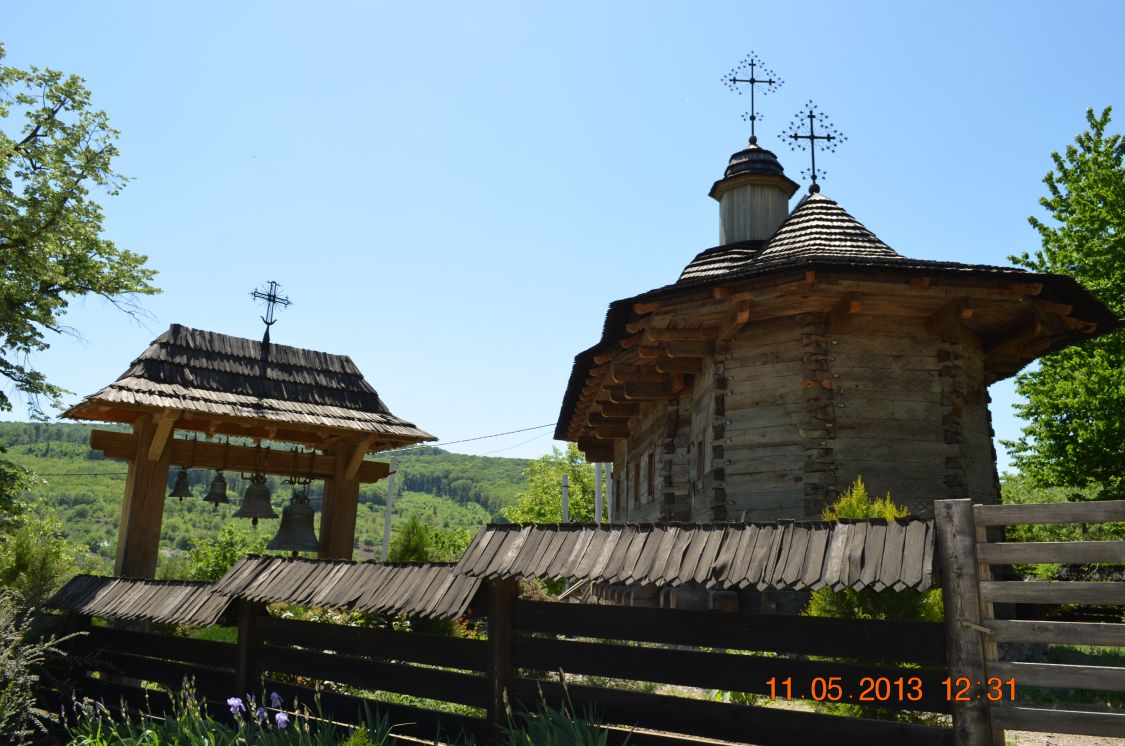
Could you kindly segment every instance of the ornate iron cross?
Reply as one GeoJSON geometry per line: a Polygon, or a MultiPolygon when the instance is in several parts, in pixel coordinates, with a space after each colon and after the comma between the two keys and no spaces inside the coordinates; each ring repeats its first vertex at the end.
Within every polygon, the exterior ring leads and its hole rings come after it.
{"type": "Polygon", "coordinates": [[[784,82],[772,71],[765,67],[755,53],[752,52],[744,59],[723,78],[723,82],[732,90],[741,95],[742,91],[739,85],[744,84],[749,86],[751,98],[751,111],[743,116],[744,121],[749,121],[751,125],[751,133],[750,144],[756,144],[756,137],[755,124],[764,117],[756,112],[755,99],[755,86],[764,86],[763,95],[776,91],[784,82]],[[744,74],[748,73],[748,77],[739,77],[740,73],[744,74]]]}
{"type": "Polygon", "coordinates": [[[817,142],[821,140],[823,149],[829,152],[834,152],[839,144],[847,140],[846,136],[839,132],[823,113],[819,112],[818,107],[810,100],[803,110],[798,113],[785,133],[785,137],[791,140],[793,148],[811,151],[811,168],[801,173],[811,178],[810,193],[816,193],[820,191],[817,181],[818,175],[822,177],[827,174],[822,170],[818,172],[815,157],[817,142]],[[807,145],[801,140],[808,140],[807,145]],[[817,131],[818,125],[821,131],[817,131]]]}
{"type": "Polygon", "coordinates": [[[268,344],[270,327],[276,322],[275,315],[275,309],[279,306],[284,308],[292,304],[289,298],[279,295],[280,286],[277,282],[270,280],[267,285],[265,290],[255,290],[250,293],[251,297],[257,300],[266,302],[266,315],[261,317],[266,326],[263,343],[268,344]]]}

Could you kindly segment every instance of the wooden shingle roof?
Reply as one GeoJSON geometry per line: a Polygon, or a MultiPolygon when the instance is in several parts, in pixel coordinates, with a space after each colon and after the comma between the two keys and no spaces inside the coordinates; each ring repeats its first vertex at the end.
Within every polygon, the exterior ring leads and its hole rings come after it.
{"type": "Polygon", "coordinates": [[[212,587],[215,593],[226,597],[261,602],[284,602],[329,609],[343,609],[434,618],[455,618],[465,613],[480,587],[481,579],[454,573],[453,563],[383,563],[334,560],[312,560],[300,558],[251,556],[239,562],[212,587]]]}
{"type": "Polygon", "coordinates": [[[900,521],[679,524],[567,525],[489,525],[478,534],[457,566],[455,571],[483,579],[506,577],[585,580],[610,583],[672,585],[697,584],[710,588],[735,590],[744,588],[810,590],[822,587],[884,590],[927,589],[935,586],[934,521],[908,518],[900,521]]]}
{"type": "Polygon", "coordinates": [[[150,580],[146,579],[106,577],[82,574],[74,577],[52,597],[48,604],[53,608],[78,614],[112,619],[146,621],[200,627],[212,626],[224,619],[234,599],[213,593],[211,584],[203,582],[150,580]]]}
{"type": "Polygon", "coordinates": [[[117,380],[63,413],[68,418],[131,422],[146,412],[170,410],[182,413],[176,427],[192,429],[191,422],[199,422],[197,429],[244,435],[244,428],[256,425],[283,431],[291,442],[310,442],[299,434],[313,432],[354,433],[388,443],[410,443],[435,439],[429,434],[392,414],[349,357],[219,334],[174,324],[151,344],[117,380]]]}

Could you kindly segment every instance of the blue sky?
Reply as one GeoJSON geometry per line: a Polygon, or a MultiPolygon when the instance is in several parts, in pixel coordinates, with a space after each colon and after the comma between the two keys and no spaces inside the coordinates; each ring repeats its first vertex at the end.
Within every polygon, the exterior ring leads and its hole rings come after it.
{"type": "MultiPolygon", "coordinates": [[[[120,245],[148,255],[164,294],[142,300],[150,318],[141,326],[98,300],[78,301],[67,320],[84,339],[57,338],[34,362],[54,381],[83,396],[111,381],[171,322],[258,338],[262,327],[248,291],[274,278],[294,301],[274,328],[273,341],[351,355],[395,413],[450,441],[555,422],[574,354],[597,341],[608,302],[671,282],[696,253],[718,242],[718,208],[706,192],[749,133],[740,116],[749,103],[720,85],[721,76],[753,49],[786,83],[761,101],[760,139],[797,178],[807,157],[784,146],[778,134],[807,100],[813,98],[850,140],[818,163],[828,169],[823,190],[903,255],[1005,265],[1007,255],[1038,246],[1026,217],[1036,214],[1051,151],[1064,148],[1084,126],[1084,110],[1123,103],[1119,45],[1125,5],[1112,2],[945,2],[662,3],[575,1],[564,3],[27,2],[6,8],[0,36],[12,65],[34,64],[80,74],[121,133],[119,170],[133,179],[121,195],[103,200],[108,235],[120,245]]],[[[551,446],[551,428],[454,446],[464,452],[536,457],[551,446]]],[[[1010,382],[992,387],[994,421],[1000,438],[1018,434],[1010,382]]]]}

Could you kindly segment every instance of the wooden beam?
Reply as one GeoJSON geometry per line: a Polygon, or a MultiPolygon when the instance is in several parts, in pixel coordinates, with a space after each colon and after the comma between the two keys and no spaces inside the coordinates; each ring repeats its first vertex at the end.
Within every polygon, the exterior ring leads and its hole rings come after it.
{"type": "Polygon", "coordinates": [[[614,364],[609,374],[609,380],[617,383],[636,382],[658,383],[666,380],[667,377],[658,372],[653,368],[636,365],[614,364]]]}
{"type": "Polygon", "coordinates": [[[658,359],[667,357],[666,348],[661,346],[642,346],[637,349],[637,354],[640,359],[649,360],[658,359]]]}
{"type": "Polygon", "coordinates": [[[719,332],[718,339],[723,340],[730,340],[751,319],[751,305],[749,300],[739,300],[734,302],[729,318],[725,326],[719,332]]]}
{"type": "Polygon", "coordinates": [[[1071,316],[1063,316],[1059,318],[1065,326],[1070,330],[1075,331],[1080,331],[1087,334],[1093,333],[1097,328],[1097,322],[1088,321],[1071,316]]]}
{"type": "Polygon", "coordinates": [[[816,275],[815,271],[811,270],[807,270],[805,273],[805,283],[810,286],[815,284],[816,280],[816,275]]]}
{"type": "Polygon", "coordinates": [[[985,342],[982,347],[985,352],[991,352],[1006,347],[1018,345],[1024,343],[1038,335],[1042,330],[1042,326],[1037,314],[1027,314],[1018,321],[1008,332],[985,342]]]}
{"type": "Polygon", "coordinates": [[[692,342],[687,341],[683,342],[675,342],[667,343],[664,347],[667,356],[673,358],[704,358],[713,355],[713,343],[709,341],[700,341],[692,342]]]}
{"type": "Polygon", "coordinates": [[[643,341],[643,335],[639,334],[636,334],[629,337],[626,337],[619,341],[619,346],[623,349],[629,349],[638,345],[643,341]]]}
{"type": "Polygon", "coordinates": [[[630,418],[640,415],[640,405],[635,403],[624,403],[602,402],[599,405],[602,414],[608,417],[623,417],[630,418]]]}
{"type": "Polygon", "coordinates": [[[682,341],[693,341],[712,340],[716,338],[719,330],[714,327],[700,327],[696,328],[647,328],[644,335],[648,341],[657,342],[682,341]]]}
{"type": "Polygon", "coordinates": [[[368,450],[374,441],[373,437],[362,440],[353,451],[345,468],[344,474],[346,479],[353,480],[357,478],[359,470],[363,463],[368,450]]]}
{"type": "Polygon", "coordinates": [[[320,547],[318,553],[319,559],[352,559],[355,540],[355,530],[360,482],[356,479],[349,479],[345,474],[356,453],[360,453],[360,462],[365,451],[365,441],[344,441],[335,446],[336,466],[335,473],[324,480],[323,505],[320,520],[320,547]]]}
{"type": "Polygon", "coordinates": [[[656,370],[661,373],[670,373],[699,374],[702,370],[702,360],[698,358],[657,358],[655,362],[656,370]]]}
{"type": "Polygon", "coordinates": [[[624,426],[597,426],[592,429],[598,438],[609,440],[620,439],[626,439],[630,437],[631,432],[629,428],[624,426]]]}
{"type": "Polygon", "coordinates": [[[927,330],[932,334],[938,334],[952,326],[972,317],[973,313],[972,298],[965,297],[952,301],[941,308],[926,319],[925,324],[927,330]]]}
{"type": "Polygon", "coordinates": [[[670,376],[664,383],[625,383],[625,399],[632,400],[657,400],[677,398],[679,392],[683,387],[683,375],[670,376]]]}
{"type": "Polygon", "coordinates": [[[587,424],[593,427],[628,427],[629,422],[629,418],[609,417],[596,412],[589,412],[587,415],[587,424]]]}
{"type": "Polygon", "coordinates": [[[152,461],[158,461],[174,431],[176,419],[175,415],[169,410],[165,410],[162,414],[158,415],[154,419],[156,426],[154,434],[147,452],[147,460],[152,461]]]}
{"type": "Polygon", "coordinates": [[[1028,298],[1026,300],[1039,310],[1051,314],[1061,316],[1069,316],[1073,310],[1073,304],[1060,303],[1037,298],[1028,298]]]}
{"type": "Polygon", "coordinates": [[[828,312],[828,318],[830,326],[835,329],[841,329],[846,326],[850,320],[852,315],[860,313],[862,306],[858,293],[846,293],[841,298],[828,312]]]}
{"type": "Polygon", "coordinates": [[[916,288],[923,289],[928,289],[931,285],[931,278],[927,276],[922,277],[914,277],[907,280],[908,284],[916,288]]]}
{"type": "Polygon", "coordinates": [[[1034,296],[1038,296],[1042,291],[1044,285],[1040,282],[1011,282],[1006,284],[1007,289],[1011,292],[1017,295],[1034,296]]]}
{"type": "MultiPolygon", "coordinates": [[[[267,474],[286,476],[298,475],[314,479],[323,479],[335,475],[336,457],[331,455],[300,453],[210,442],[174,438],[170,440],[171,463],[188,467],[249,472],[259,470],[267,474]]],[[[136,453],[136,435],[124,432],[92,430],[90,440],[90,448],[104,452],[107,458],[131,461],[136,453]]],[[[386,478],[390,466],[385,462],[362,461],[355,478],[362,483],[371,483],[386,478]]]]}
{"type": "Polygon", "coordinates": [[[644,315],[660,309],[666,305],[666,301],[660,300],[634,303],[633,308],[634,313],[640,315],[644,315]]]}
{"type": "Polygon", "coordinates": [[[625,396],[625,385],[623,384],[606,385],[603,389],[608,397],[610,402],[617,403],[625,403],[629,400],[625,396]]]}

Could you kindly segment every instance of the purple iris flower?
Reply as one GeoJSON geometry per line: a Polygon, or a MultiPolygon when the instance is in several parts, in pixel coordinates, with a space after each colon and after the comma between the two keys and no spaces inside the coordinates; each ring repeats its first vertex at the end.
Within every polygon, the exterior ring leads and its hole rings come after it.
{"type": "Polygon", "coordinates": [[[283,701],[281,695],[275,691],[270,694],[270,700],[272,708],[281,708],[283,701]]]}
{"type": "Polygon", "coordinates": [[[268,718],[268,714],[265,708],[261,706],[259,706],[256,711],[256,715],[259,722],[265,722],[268,718]]]}
{"type": "Polygon", "coordinates": [[[283,729],[287,728],[289,723],[289,718],[287,714],[283,712],[279,712],[275,714],[275,720],[278,728],[283,729]]]}
{"type": "Polygon", "coordinates": [[[232,697],[226,700],[232,715],[237,717],[240,711],[246,711],[242,699],[236,697],[232,697]]]}

